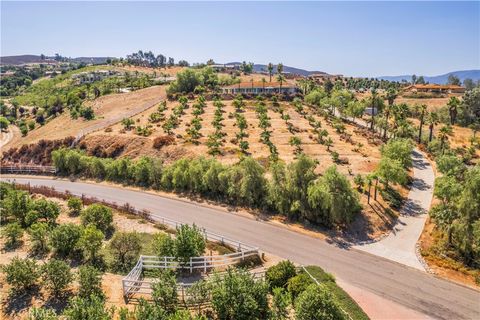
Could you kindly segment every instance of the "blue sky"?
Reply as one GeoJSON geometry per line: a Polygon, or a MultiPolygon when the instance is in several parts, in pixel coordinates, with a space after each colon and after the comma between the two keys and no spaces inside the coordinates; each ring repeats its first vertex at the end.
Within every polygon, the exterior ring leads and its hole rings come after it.
{"type": "Polygon", "coordinates": [[[455,70],[480,69],[480,2],[249,2],[9,2],[1,1],[1,55],[44,54],[50,55],[57,52],[65,56],[123,56],[139,49],[149,50],[192,62],[200,62],[212,58],[217,62],[250,61],[257,63],[282,62],[286,65],[354,76],[372,76],[410,74],[435,75],[455,70]]]}

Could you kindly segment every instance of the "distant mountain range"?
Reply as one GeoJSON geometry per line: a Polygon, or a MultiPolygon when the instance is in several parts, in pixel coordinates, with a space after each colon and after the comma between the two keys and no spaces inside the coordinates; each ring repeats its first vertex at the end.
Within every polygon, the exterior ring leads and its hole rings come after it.
{"type": "MultiPolygon", "coordinates": [[[[326,74],[325,72],[319,71],[309,71],[307,70],[284,65],[283,70],[285,72],[286,72],[299,75],[306,76],[313,74],[326,74]]],[[[254,72],[268,72],[267,65],[265,64],[254,64],[253,67],[254,72]]],[[[228,62],[230,63],[226,63],[226,65],[237,65],[242,63],[240,62],[228,62]]],[[[276,71],[277,65],[274,65],[274,73],[276,73],[276,71]]]]}
{"type": "MultiPolygon", "coordinates": [[[[51,62],[49,63],[56,61],[51,57],[47,57],[46,56],[44,60],[40,55],[19,55],[15,56],[6,56],[0,57],[0,65],[17,65],[35,63],[40,63],[51,62]]],[[[80,63],[83,62],[85,63],[100,64],[106,63],[106,61],[110,57],[79,57],[75,58],[66,58],[68,61],[80,63]]]]}
{"type": "MultiPolygon", "coordinates": [[[[455,71],[440,75],[434,76],[424,76],[425,81],[430,83],[443,84],[447,84],[449,75],[453,75],[459,78],[462,82],[466,79],[471,79],[475,81],[480,80],[480,70],[464,70],[460,71],[455,71]]],[[[391,81],[403,81],[401,80],[411,81],[413,75],[403,75],[399,76],[382,76],[377,78],[391,81]]]]}

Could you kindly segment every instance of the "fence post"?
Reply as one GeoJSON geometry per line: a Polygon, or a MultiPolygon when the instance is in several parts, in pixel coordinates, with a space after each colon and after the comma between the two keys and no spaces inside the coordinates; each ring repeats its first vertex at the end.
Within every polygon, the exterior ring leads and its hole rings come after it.
{"type": "Polygon", "coordinates": [[[205,257],[204,258],[204,273],[208,272],[207,271],[207,261],[205,257]]]}
{"type": "Polygon", "coordinates": [[[192,257],[190,257],[190,273],[194,272],[193,271],[192,257]]]}

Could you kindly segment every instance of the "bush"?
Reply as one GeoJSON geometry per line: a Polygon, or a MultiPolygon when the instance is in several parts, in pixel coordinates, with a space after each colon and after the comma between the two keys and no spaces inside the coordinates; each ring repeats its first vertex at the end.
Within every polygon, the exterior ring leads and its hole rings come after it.
{"type": "Polygon", "coordinates": [[[300,295],[295,302],[296,319],[301,320],[321,319],[330,320],[343,320],[345,318],[340,308],[338,307],[331,294],[326,288],[321,285],[312,284],[302,293],[300,295]]]}
{"type": "Polygon", "coordinates": [[[29,259],[21,259],[15,256],[10,263],[6,265],[2,266],[2,270],[5,274],[5,281],[11,286],[13,290],[18,292],[25,291],[33,287],[36,283],[39,276],[39,271],[38,266],[35,260],[29,259]]]}
{"type": "Polygon", "coordinates": [[[219,319],[266,319],[268,311],[268,298],[267,300],[268,287],[266,283],[262,281],[255,281],[252,276],[248,272],[229,268],[223,278],[217,274],[214,274],[212,282],[211,295],[211,299],[212,307],[219,319]]]}
{"type": "Polygon", "coordinates": [[[203,255],[205,248],[206,244],[205,240],[204,235],[196,225],[191,226],[184,224],[177,228],[175,240],[175,255],[178,260],[184,263],[189,262],[190,258],[199,256],[203,255]]]}
{"type": "Polygon", "coordinates": [[[102,246],[102,243],[104,239],[104,234],[93,225],[89,224],[86,228],[83,229],[82,234],[79,240],[78,245],[83,251],[88,260],[95,261],[98,253],[102,246]]]}
{"type": "Polygon", "coordinates": [[[282,261],[275,265],[269,268],[266,273],[266,278],[269,284],[271,290],[275,288],[286,288],[289,279],[296,276],[296,271],[295,267],[292,262],[288,261],[282,261]]]}
{"type": "Polygon", "coordinates": [[[103,205],[99,204],[92,204],[82,211],[81,216],[82,224],[85,226],[89,224],[93,225],[98,229],[104,232],[104,233],[113,228],[112,224],[113,222],[113,217],[111,209],[103,205]]]}
{"type": "Polygon", "coordinates": [[[92,294],[99,297],[103,297],[104,295],[102,288],[102,274],[99,270],[92,266],[80,266],[78,273],[79,293],[78,291],[79,296],[85,298],[91,296],[92,294]]]}
{"type": "Polygon", "coordinates": [[[137,232],[118,232],[114,234],[109,246],[111,253],[113,257],[114,269],[122,271],[127,271],[131,269],[138,259],[140,251],[142,247],[140,238],[137,232]]]}
{"type": "Polygon", "coordinates": [[[315,283],[313,281],[308,274],[304,273],[301,273],[297,275],[288,280],[287,288],[292,298],[293,299],[294,299],[300,295],[307,287],[313,283],[315,283]]]}
{"type": "Polygon", "coordinates": [[[53,259],[45,263],[42,267],[42,275],[43,283],[48,290],[55,296],[59,296],[69,285],[73,281],[73,276],[70,270],[70,266],[65,262],[60,260],[53,259]]]}
{"type": "Polygon", "coordinates": [[[74,197],[70,197],[67,201],[67,205],[70,211],[70,214],[75,216],[79,214],[80,214],[83,204],[81,199],[74,197]]]}
{"type": "Polygon", "coordinates": [[[278,287],[273,289],[272,306],[272,318],[276,320],[284,320],[289,318],[289,312],[288,308],[291,299],[284,289],[278,287]]]}
{"type": "Polygon", "coordinates": [[[154,235],[153,242],[153,250],[156,255],[161,257],[163,256],[167,256],[171,257],[175,255],[175,240],[172,239],[170,235],[163,233],[157,233],[154,235]]]}
{"type": "Polygon", "coordinates": [[[77,245],[81,235],[81,227],[72,223],[62,224],[55,228],[52,232],[50,241],[52,246],[59,255],[65,256],[72,255],[77,248],[77,245]]]}
{"type": "Polygon", "coordinates": [[[60,207],[55,202],[44,199],[40,199],[33,202],[33,210],[28,213],[28,224],[32,224],[39,220],[43,220],[48,223],[53,224],[56,220],[60,212],[60,207]]]}
{"type": "Polygon", "coordinates": [[[43,253],[48,251],[48,235],[49,229],[47,224],[43,222],[37,222],[30,226],[28,230],[30,237],[31,244],[30,251],[37,253],[43,253]]]}
{"type": "Polygon", "coordinates": [[[152,286],[152,297],[155,304],[168,312],[174,312],[176,308],[178,302],[177,293],[177,286],[176,277],[174,272],[170,270],[165,270],[160,272],[159,276],[156,280],[152,286]]]}
{"type": "Polygon", "coordinates": [[[113,317],[113,309],[105,309],[104,298],[92,295],[86,298],[78,296],[71,299],[67,308],[63,314],[66,320],[111,320],[113,317]]]}
{"type": "Polygon", "coordinates": [[[10,223],[3,227],[2,234],[3,237],[6,238],[5,246],[10,247],[11,247],[15,246],[18,242],[18,240],[22,238],[23,234],[23,230],[20,225],[19,223],[15,222],[14,223],[10,223]]]}

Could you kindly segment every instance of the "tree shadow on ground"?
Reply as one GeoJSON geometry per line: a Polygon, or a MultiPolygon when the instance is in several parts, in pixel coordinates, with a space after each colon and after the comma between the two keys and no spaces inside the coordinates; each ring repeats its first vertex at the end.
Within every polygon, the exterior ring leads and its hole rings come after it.
{"type": "Polygon", "coordinates": [[[40,290],[38,286],[35,286],[25,292],[10,292],[6,298],[3,307],[3,312],[8,315],[15,319],[15,315],[31,307],[33,302],[34,298],[40,295],[40,290]]]}

